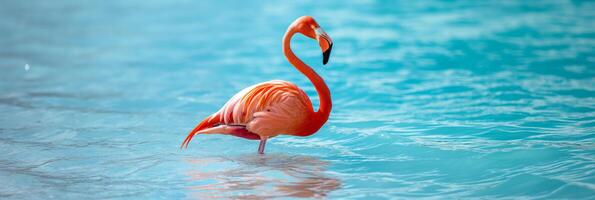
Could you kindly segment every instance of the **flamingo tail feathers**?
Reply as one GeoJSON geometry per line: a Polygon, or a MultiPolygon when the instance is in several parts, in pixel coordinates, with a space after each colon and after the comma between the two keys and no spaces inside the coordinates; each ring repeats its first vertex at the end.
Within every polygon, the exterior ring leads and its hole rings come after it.
{"type": "Polygon", "coordinates": [[[218,113],[210,116],[205,119],[194,128],[188,135],[182,144],[180,148],[187,148],[187,147],[194,136],[198,134],[226,134],[251,140],[261,140],[260,135],[253,133],[246,129],[246,126],[242,125],[226,125],[221,123],[220,118],[220,114],[218,113]]]}
{"type": "Polygon", "coordinates": [[[193,136],[197,134],[203,130],[211,128],[216,125],[220,123],[220,117],[219,112],[208,117],[201,122],[191,131],[190,132],[183,142],[180,148],[187,148],[188,144],[192,140],[193,136]]]}

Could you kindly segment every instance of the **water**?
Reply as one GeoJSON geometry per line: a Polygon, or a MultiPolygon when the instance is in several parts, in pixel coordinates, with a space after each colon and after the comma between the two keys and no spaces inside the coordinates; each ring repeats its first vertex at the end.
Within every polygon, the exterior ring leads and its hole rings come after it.
{"type": "Polygon", "coordinates": [[[218,2],[76,1],[9,1],[1,2],[0,12],[0,199],[142,199],[271,198],[275,197],[308,198],[547,198],[592,199],[595,195],[595,11],[595,3],[588,1],[406,1],[302,2],[218,2]],[[186,151],[178,148],[189,130],[239,90],[254,83],[275,79],[292,81],[305,89],[317,105],[316,94],[309,82],[287,63],[281,52],[281,39],[288,25],[297,17],[306,14],[314,16],[335,42],[329,66],[320,67],[321,54],[316,42],[300,37],[294,38],[294,51],[324,77],[332,91],[334,106],[329,122],[316,134],[308,138],[280,137],[269,140],[266,156],[256,155],[257,142],[222,136],[201,136],[194,139],[186,151]]]}

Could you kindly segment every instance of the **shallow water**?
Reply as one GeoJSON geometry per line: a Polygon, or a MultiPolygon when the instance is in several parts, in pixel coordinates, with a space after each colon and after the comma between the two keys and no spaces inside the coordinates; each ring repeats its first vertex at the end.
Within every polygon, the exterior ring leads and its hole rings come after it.
{"type": "Polygon", "coordinates": [[[8,0],[0,6],[0,159],[0,199],[31,199],[162,198],[173,199],[240,198],[253,199],[277,197],[384,198],[436,197],[441,198],[556,198],[587,199],[595,197],[595,112],[595,3],[587,1],[475,1],[447,2],[381,1],[327,2],[310,1],[300,4],[283,2],[181,2],[177,3],[134,1],[104,3],[85,1],[43,1],[35,2],[8,0]],[[237,91],[254,83],[275,79],[292,81],[304,89],[317,105],[316,94],[309,82],[286,62],[281,51],[281,39],[288,25],[297,17],[306,14],[314,16],[335,42],[329,66],[320,67],[321,55],[316,43],[303,37],[294,38],[294,51],[324,77],[332,91],[334,106],[329,122],[316,134],[308,138],[278,137],[269,141],[266,156],[256,155],[257,142],[217,135],[196,137],[187,150],[178,150],[187,132],[203,118],[216,110],[237,91]]]}

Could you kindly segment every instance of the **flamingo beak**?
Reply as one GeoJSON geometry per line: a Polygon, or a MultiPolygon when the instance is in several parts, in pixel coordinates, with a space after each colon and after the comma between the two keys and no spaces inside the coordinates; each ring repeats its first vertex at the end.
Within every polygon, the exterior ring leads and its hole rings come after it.
{"type": "Polygon", "coordinates": [[[323,65],[326,65],[328,62],[332,48],[333,43],[332,42],[331,38],[326,34],[322,28],[319,27],[315,29],[316,36],[322,51],[323,51],[323,65]]]}
{"type": "Polygon", "coordinates": [[[330,43],[329,48],[325,51],[323,53],[323,65],[326,65],[328,62],[330,55],[332,47],[332,43],[330,43]]]}

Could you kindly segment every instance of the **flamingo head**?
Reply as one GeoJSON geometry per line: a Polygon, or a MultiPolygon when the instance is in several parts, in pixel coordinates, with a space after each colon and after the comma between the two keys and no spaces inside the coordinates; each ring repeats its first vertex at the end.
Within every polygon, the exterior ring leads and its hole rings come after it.
{"type": "Polygon", "coordinates": [[[312,17],[308,16],[302,16],[292,23],[290,27],[295,29],[297,32],[301,33],[310,38],[317,40],[320,46],[323,53],[323,64],[327,64],[330,56],[331,51],[333,44],[331,39],[312,17]]]}

